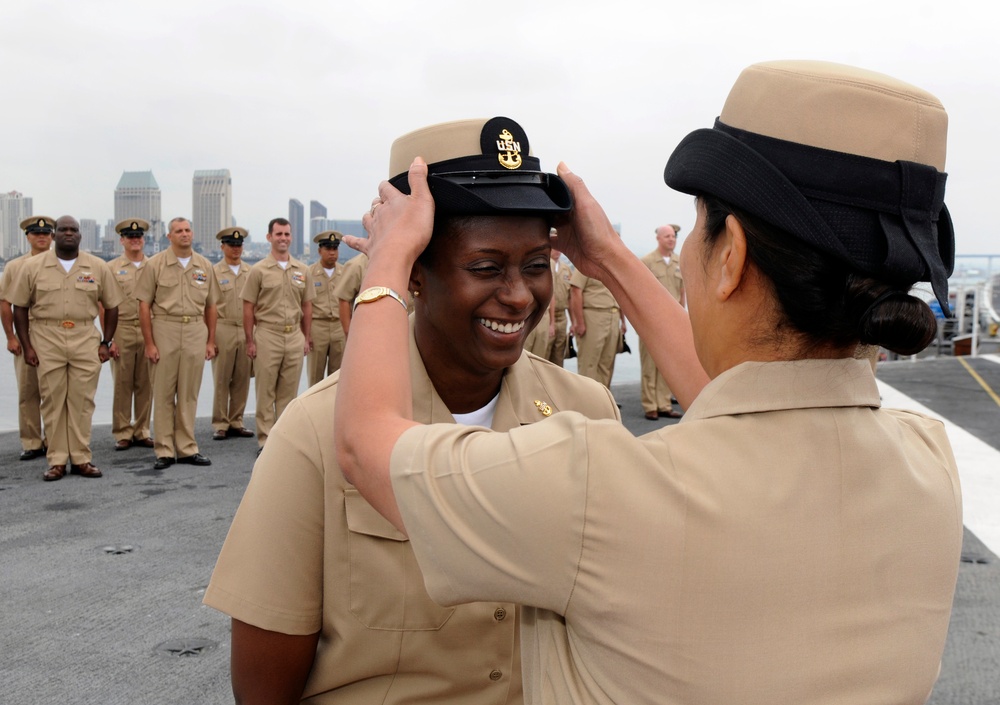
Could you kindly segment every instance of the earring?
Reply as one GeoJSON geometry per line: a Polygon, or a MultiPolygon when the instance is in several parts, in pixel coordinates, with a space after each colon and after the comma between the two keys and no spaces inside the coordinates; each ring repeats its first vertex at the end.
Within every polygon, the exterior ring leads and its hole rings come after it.
{"type": "Polygon", "coordinates": [[[420,293],[419,291],[412,291],[411,294],[414,297],[419,297],[420,293]]]}

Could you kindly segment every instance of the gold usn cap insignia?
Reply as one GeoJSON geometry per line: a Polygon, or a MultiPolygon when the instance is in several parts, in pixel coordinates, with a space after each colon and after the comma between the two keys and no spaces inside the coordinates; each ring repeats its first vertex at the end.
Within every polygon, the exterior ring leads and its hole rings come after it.
{"type": "Polygon", "coordinates": [[[497,142],[497,147],[499,151],[498,158],[500,164],[507,169],[516,169],[520,167],[522,163],[520,143],[514,140],[513,136],[510,131],[505,128],[500,133],[497,142]]]}
{"type": "Polygon", "coordinates": [[[539,400],[535,400],[534,404],[539,411],[542,415],[547,417],[552,416],[553,410],[549,404],[543,401],[539,400]]]}

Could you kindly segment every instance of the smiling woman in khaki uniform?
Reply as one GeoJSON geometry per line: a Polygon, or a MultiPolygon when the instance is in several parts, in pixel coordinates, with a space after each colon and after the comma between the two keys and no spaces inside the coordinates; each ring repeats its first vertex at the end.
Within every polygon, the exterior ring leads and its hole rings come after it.
{"type": "MultiPolygon", "coordinates": [[[[407,320],[396,303],[384,299],[357,307],[341,373],[333,433],[343,474],[410,540],[431,597],[443,606],[471,600],[508,599],[527,605],[522,639],[526,700],[531,703],[768,703],[921,703],[931,694],[944,647],[963,537],[959,476],[942,423],[915,413],[882,409],[871,364],[855,357],[860,343],[913,353],[932,341],[937,324],[926,302],[907,293],[916,281],[928,281],[946,310],[955,239],[944,202],[946,114],[938,99],[918,88],[874,72],[821,62],[769,62],[742,72],[713,128],[694,131],[674,150],[664,173],[668,186],[696,196],[697,218],[681,261],[690,317],[618,238],[579,177],[559,165],[577,206],[556,239],[579,270],[608,284],[687,412],[681,422],[638,438],[614,422],[588,420],[571,411],[506,433],[411,422],[408,368],[403,363],[407,320]]],[[[372,240],[366,286],[400,287],[428,237],[434,209],[422,161],[410,167],[410,197],[382,182],[378,207],[362,221],[372,240]]]]}
{"type": "MultiPolygon", "coordinates": [[[[238,511],[204,600],[233,617],[233,684],[241,703],[309,702],[348,705],[518,705],[522,702],[518,610],[506,600],[447,607],[434,604],[424,591],[416,562],[404,537],[372,509],[344,479],[336,463],[330,427],[340,375],[334,374],[296,399],[275,426],[238,511]]],[[[528,142],[515,122],[499,119],[460,121],[418,130],[393,143],[390,174],[397,175],[417,153],[446,161],[454,172],[472,168],[497,184],[486,193],[457,184],[440,192],[435,244],[427,251],[408,282],[415,306],[406,361],[414,372],[409,394],[417,418],[427,422],[482,424],[500,431],[535,422],[563,409],[574,409],[591,418],[618,419],[618,410],[608,389],[521,351],[524,339],[551,297],[548,220],[570,206],[565,186],[553,175],[547,185],[519,183],[522,172],[509,173],[498,161],[497,138],[506,129],[520,145],[526,170],[538,161],[527,156],[528,142]]],[[[402,293],[386,295],[401,304],[402,293]]]]}

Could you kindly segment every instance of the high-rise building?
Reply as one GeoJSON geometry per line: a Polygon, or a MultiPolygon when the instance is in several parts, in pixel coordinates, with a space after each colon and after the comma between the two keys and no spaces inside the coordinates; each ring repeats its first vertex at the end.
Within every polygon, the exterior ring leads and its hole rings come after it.
{"type": "Polygon", "coordinates": [[[327,208],[321,203],[315,200],[310,200],[310,220],[317,218],[327,218],[327,208]]]}
{"type": "MultiPolygon", "coordinates": [[[[161,191],[151,171],[131,172],[125,171],[122,175],[115,190],[114,203],[114,223],[130,218],[140,218],[150,222],[150,229],[145,238],[147,251],[151,252],[155,248],[153,244],[164,234],[161,205],[161,191]]],[[[117,243],[116,234],[113,227],[104,234],[117,243]]]]}
{"type": "Polygon", "coordinates": [[[100,236],[100,228],[96,220],[92,219],[81,219],[79,220],[81,238],[80,249],[84,251],[95,253],[101,251],[100,236]]]}
{"type": "Polygon", "coordinates": [[[34,214],[31,197],[24,197],[22,193],[15,191],[11,191],[7,193],[0,193],[0,252],[4,259],[11,259],[27,252],[28,248],[27,239],[20,228],[20,222],[34,214]]]}
{"type": "Polygon", "coordinates": [[[231,227],[233,222],[232,211],[232,181],[229,169],[194,171],[193,185],[192,226],[194,234],[193,246],[203,254],[215,253],[220,251],[215,235],[224,228],[231,227]]]}
{"type": "Polygon", "coordinates": [[[304,241],[304,207],[301,202],[294,198],[289,200],[289,206],[288,219],[290,223],[292,236],[291,254],[297,258],[301,258],[305,252],[304,241]]]}

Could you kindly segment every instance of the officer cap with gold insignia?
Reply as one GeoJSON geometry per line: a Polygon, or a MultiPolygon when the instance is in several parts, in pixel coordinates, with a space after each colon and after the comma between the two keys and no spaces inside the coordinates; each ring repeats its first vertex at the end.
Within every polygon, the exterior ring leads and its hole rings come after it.
{"type": "Polygon", "coordinates": [[[429,126],[404,135],[392,144],[390,156],[390,183],[404,193],[410,193],[407,171],[414,158],[420,155],[428,165],[428,184],[438,212],[453,215],[554,215],[572,210],[572,198],[564,182],[555,174],[543,172],[538,158],[532,156],[527,135],[519,123],[505,117],[450,122],[429,126]]]}
{"type": "Polygon", "coordinates": [[[55,226],[55,220],[46,216],[32,216],[21,221],[19,227],[24,231],[26,235],[31,234],[52,234],[55,226]]]}
{"type": "Polygon", "coordinates": [[[148,221],[140,218],[131,218],[122,220],[115,225],[115,231],[122,237],[130,238],[131,237],[139,237],[144,236],[146,232],[150,229],[150,225],[148,221]]]}
{"type": "Polygon", "coordinates": [[[318,243],[319,247],[327,247],[338,248],[343,238],[343,234],[334,230],[327,230],[316,235],[313,239],[313,243],[318,243]]]}
{"type": "Polygon", "coordinates": [[[241,227],[235,226],[221,230],[216,234],[216,238],[224,244],[231,245],[242,246],[249,235],[248,231],[241,227]]]}

